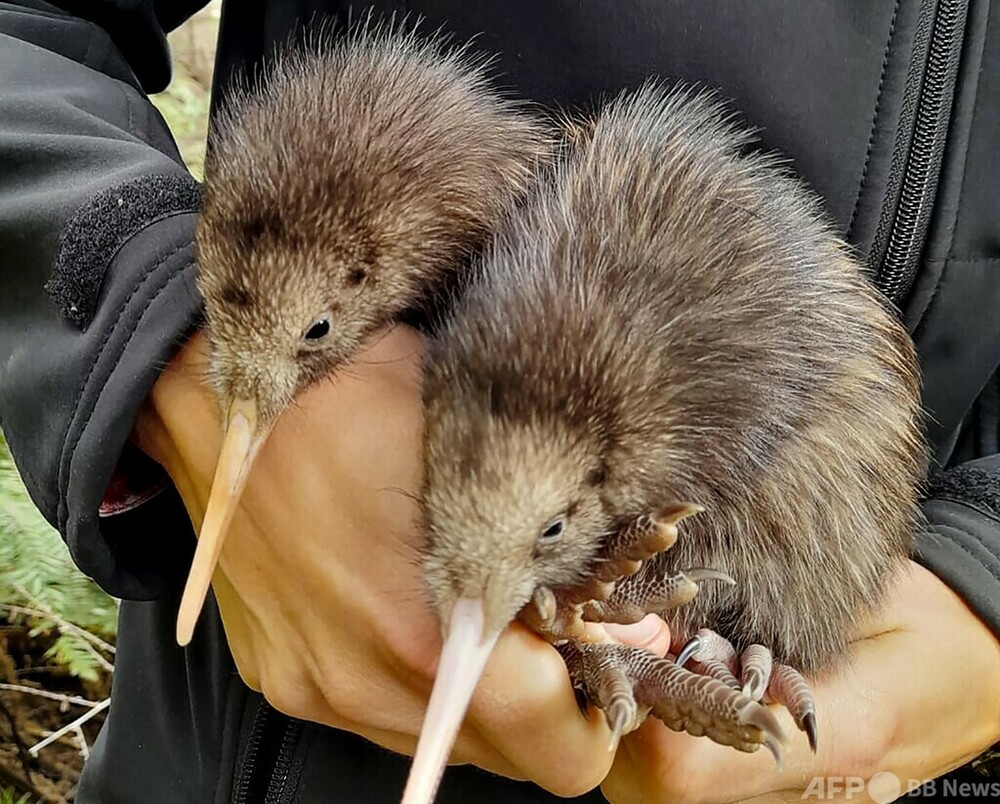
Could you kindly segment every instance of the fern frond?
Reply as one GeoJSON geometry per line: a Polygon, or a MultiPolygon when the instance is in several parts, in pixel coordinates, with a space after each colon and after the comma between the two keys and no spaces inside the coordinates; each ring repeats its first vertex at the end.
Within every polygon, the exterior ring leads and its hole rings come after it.
{"type": "Polygon", "coordinates": [[[76,568],[60,536],[42,517],[32,503],[18,475],[4,440],[0,433],[0,603],[39,610],[39,616],[32,616],[33,635],[59,632],[60,636],[50,651],[52,658],[82,678],[95,679],[102,668],[106,669],[107,661],[77,629],[110,638],[115,634],[117,621],[117,603],[76,568]]]}
{"type": "Polygon", "coordinates": [[[30,795],[26,793],[19,796],[17,791],[13,788],[8,787],[0,789],[0,804],[30,804],[30,795]]]}

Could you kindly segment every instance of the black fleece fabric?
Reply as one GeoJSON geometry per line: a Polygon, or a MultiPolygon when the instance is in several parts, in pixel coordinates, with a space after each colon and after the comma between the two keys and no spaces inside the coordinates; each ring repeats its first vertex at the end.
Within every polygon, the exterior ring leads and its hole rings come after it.
{"type": "MultiPolygon", "coordinates": [[[[175,490],[116,517],[99,517],[100,504],[139,405],[180,343],[199,323],[200,301],[193,282],[197,193],[160,116],[145,96],[166,86],[170,71],[166,33],[202,4],[197,0],[25,0],[0,3],[0,422],[35,503],[64,536],[78,565],[123,602],[112,707],[79,789],[79,802],[227,802],[239,788],[246,802],[398,801],[408,762],[348,734],[283,718],[244,687],[237,676],[211,600],[190,647],[179,650],[172,639],[178,595],[193,544],[191,528],[175,490]]],[[[514,93],[553,107],[584,109],[653,75],[715,87],[761,135],[763,148],[780,151],[825,200],[828,213],[878,276],[887,210],[899,207],[901,166],[909,156],[921,93],[944,91],[943,130],[930,157],[929,225],[918,229],[919,271],[897,300],[922,357],[929,431],[938,473],[931,481],[916,557],[956,590],[991,627],[1000,633],[1000,380],[1000,213],[1000,158],[1000,9],[988,0],[768,0],[739,4],[701,0],[621,0],[615,3],[521,0],[481,4],[454,0],[355,3],[352,15],[412,13],[497,57],[499,80],[514,93]],[[937,79],[939,41],[948,34],[959,38],[937,79]]],[[[217,63],[216,101],[239,73],[252,74],[299,25],[329,17],[345,22],[350,5],[340,0],[244,0],[224,5],[217,63]]],[[[467,767],[448,771],[439,801],[554,801],[538,787],[501,780],[467,767]]]]}
{"type": "Polygon", "coordinates": [[[162,219],[185,212],[197,212],[200,202],[199,186],[191,177],[179,174],[140,176],[100,192],[76,211],[66,224],[60,237],[58,253],[51,277],[45,286],[65,318],[83,328],[88,325],[95,311],[104,273],[93,270],[94,265],[108,265],[123,245],[141,230],[162,219]]]}

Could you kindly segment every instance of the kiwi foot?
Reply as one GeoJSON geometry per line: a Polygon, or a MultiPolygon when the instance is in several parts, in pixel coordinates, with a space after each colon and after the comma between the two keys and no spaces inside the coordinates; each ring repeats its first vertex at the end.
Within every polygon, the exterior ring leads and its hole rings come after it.
{"type": "Polygon", "coordinates": [[[556,646],[566,663],[573,686],[582,702],[593,704],[602,710],[612,733],[611,748],[615,747],[620,736],[636,729],[650,713],[674,731],[683,731],[696,736],[706,736],[718,743],[752,753],[763,745],[772,753],[780,767],[785,738],[775,717],[765,706],[742,691],[712,677],[691,672],[672,661],[640,648],[616,644],[599,644],[568,641],[556,646]]]}
{"type": "Polygon", "coordinates": [[[639,516],[607,539],[589,577],[578,586],[557,589],[539,588],[519,616],[521,621],[541,636],[554,643],[564,640],[585,638],[584,621],[626,623],[636,622],[651,611],[662,611],[687,603],[697,592],[699,582],[710,579],[734,582],[727,576],[710,569],[697,569],[665,578],[643,578],[636,574],[646,560],[673,546],[678,537],[678,525],[685,518],[701,512],[702,507],[689,503],[665,506],[656,513],[639,516]]]}
{"type": "Polygon", "coordinates": [[[678,526],[681,521],[704,510],[700,505],[689,503],[669,504],[653,514],[641,515],[611,535],[605,542],[595,570],[595,576],[603,581],[615,581],[633,574],[638,570],[642,562],[672,547],[678,538],[678,526]]]}
{"type": "Polygon", "coordinates": [[[702,629],[686,644],[677,657],[677,664],[683,666],[692,660],[694,671],[717,680],[757,701],[776,702],[788,709],[800,730],[806,734],[811,749],[815,754],[818,738],[815,704],[811,689],[802,675],[790,666],[774,662],[770,650],[759,644],[750,645],[740,656],[724,637],[708,629],[702,629]]]}
{"type": "Polygon", "coordinates": [[[697,568],[667,576],[639,573],[623,579],[606,599],[590,601],[583,606],[582,616],[585,621],[627,624],[636,622],[650,612],[662,613],[686,604],[696,596],[702,582],[712,580],[735,586],[735,581],[724,573],[706,568],[697,568]]]}

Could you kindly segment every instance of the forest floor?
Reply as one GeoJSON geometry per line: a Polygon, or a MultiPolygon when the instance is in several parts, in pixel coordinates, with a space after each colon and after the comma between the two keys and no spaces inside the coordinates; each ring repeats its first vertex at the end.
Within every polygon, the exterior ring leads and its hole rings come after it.
{"type": "Polygon", "coordinates": [[[48,653],[57,639],[55,634],[34,635],[30,619],[15,614],[0,627],[0,788],[7,788],[6,794],[0,794],[0,802],[71,802],[81,770],[103,720],[102,704],[110,694],[111,672],[101,672],[95,680],[86,680],[72,675],[66,667],[53,661],[48,653]],[[100,710],[80,725],[63,730],[95,709],[100,710]],[[61,731],[62,735],[47,745],[42,741],[61,731]]]}

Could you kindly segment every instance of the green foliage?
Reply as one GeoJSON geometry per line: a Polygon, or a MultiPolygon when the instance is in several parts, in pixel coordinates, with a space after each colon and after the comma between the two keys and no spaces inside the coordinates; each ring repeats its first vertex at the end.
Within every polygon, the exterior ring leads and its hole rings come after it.
{"type": "Polygon", "coordinates": [[[49,652],[50,658],[81,678],[95,681],[102,666],[99,650],[90,636],[111,637],[116,631],[117,608],[114,600],[76,569],[60,536],[41,516],[32,503],[17,473],[4,440],[0,435],[0,603],[31,610],[32,635],[59,633],[58,638],[49,652]]]}
{"type": "Polygon", "coordinates": [[[30,795],[28,794],[18,795],[16,790],[12,788],[2,788],[0,791],[0,804],[29,804],[30,800],[30,795]]]}
{"type": "Polygon", "coordinates": [[[203,176],[209,104],[210,100],[208,91],[193,78],[178,69],[174,79],[166,91],[149,97],[150,99],[164,117],[178,145],[182,157],[196,179],[201,180],[203,176]]]}

